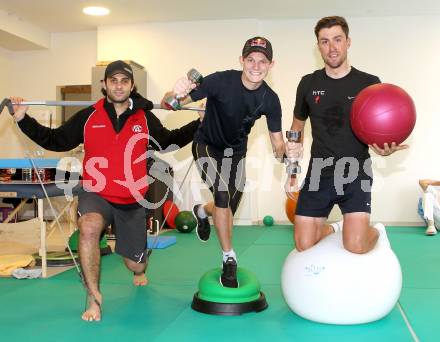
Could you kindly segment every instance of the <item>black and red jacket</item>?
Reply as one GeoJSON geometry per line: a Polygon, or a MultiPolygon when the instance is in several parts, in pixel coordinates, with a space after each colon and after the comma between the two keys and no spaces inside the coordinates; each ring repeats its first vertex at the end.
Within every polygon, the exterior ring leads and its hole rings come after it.
{"type": "Polygon", "coordinates": [[[132,101],[132,106],[118,117],[112,104],[102,99],[94,105],[78,112],[59,128],[51,129],[40,124],[33,118],[27,115],[18,123],[21,130],[31,139],[43,148],[53,151],[69,151],[84,142],[83,179],[83,185],[85,189],[98,193],[111,203],[122,205],[135,203],[143,197],[148,189],[146,178],[147,172],[146,154],[148,150],[164,150],[171,145],[184,146],[193,140],[193,136],[199,125],[200,120],[195,120],[178,129],[168,130],[152,112],[143,108],[142,102],[132,101]]]}

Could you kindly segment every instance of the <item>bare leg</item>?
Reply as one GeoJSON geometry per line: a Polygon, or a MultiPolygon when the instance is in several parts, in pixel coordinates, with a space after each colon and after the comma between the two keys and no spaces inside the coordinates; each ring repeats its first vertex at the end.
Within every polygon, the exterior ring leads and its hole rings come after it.
{"type": "Polygon", "coordinates": [[[295,216],[294,233],[294,238],[296,249],[300,252],[312,247],[321,240],[325,237],[334,232],[332,227],[325,223],[326,219],[325,217],[310,217],[297,215],[295,216]]]}
{"type": "Polygon", "coordinates": [[[212,214],[214,223],[222,250],[225,251],[230,251],[232,248],[232,222],[233,216],[230,208],[219,208],[214,206],[214,209],[212,214]]]}
{"type": "Polygon", "coordinates": [[[377,242],[379,235],[379,231],[370,225],[370,214],[363,212],[355,212],[355,213],[344,214],[343,242],[344,248],[353,253],[359,254],[363,254],[368,252],[374,248],[377,242]]]}
{"type": "Polygon", "coordinates": [[[203,206],[203,207],[205,211],[208,216],[212,216],[213,215],[214,207],[214,202],[209,202],[204,205],[203,206]]]}
{"type": "Polygon", "coordinates": [[[104,228],[104,221],[101,215],[96,213],[87,213],[79,218],[78,223],[80,232],[79,239],[79,255],[81,267],[85,280],[86,285],[88,289],[88,307],[82,315],[82,319],[86,321],[100,321],[101,317],[101,307],[103,298],[99,290],[100,264],[100,254],[99,243],[100,235],[104,228]]]}
{"type": "Polygon", "coordinates": [[[137,263],[129,259],[124,257],[123,259],[126,266],[130,271],[134,272],[133,284],[136,286],[146,286],[149,282],[146,276],[146,271],[148,264],[146,263],[137,263]]]}

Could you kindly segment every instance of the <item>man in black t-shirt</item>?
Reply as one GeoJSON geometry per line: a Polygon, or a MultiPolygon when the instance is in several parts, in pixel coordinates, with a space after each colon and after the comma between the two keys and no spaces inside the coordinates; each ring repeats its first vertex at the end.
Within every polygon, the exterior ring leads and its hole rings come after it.
{"type": "Polygon", "coordinates": [[[209,240],[210,230],[208,216],[212,216],[223,253],[223,269],[220,281],[223,286],[235,288],[239,286],[236,275],[237,264],[236,255],[232,247],[232,237],[233,217],[241,199],[245,181],[245,158],[247,149],[248,135],[256,120],[265,115],[273,150],[277,158],[282,158],[284,151],[284,141],[281,129],[281,108],[278,96],[267,84],[264,79],[274,64],[271,42],[262,37],[253,37],[245,43],[240,60],[243,71],[232,70],[217,72],[207,76],[198,87],[186,78],[179,79],[172,92],[166,93],[164,99],[174,95],[179,97],[181,105],[207,98],[205,116],[194,137],[193,154],[202,177],[209,187],[215,200],[205,205],[197,205],[192,209],[198,223],[196,231],[200,240],[205,241],[209,240]]]}
{"type": "MultiPolygon", "coordinates": [[[[366,253],[374,247],[378,239],[387,240],[385,228],[380,222],[373,227],[370,226],[372,171],[368,147],[372,148],[377,154],[385,156],[409,147],[405,145],[385,144],[383,150],[376,145],[368,146],[355,137],[350,124],[350,111],[353,100],[360,91],[370,85],[381,82],[378,77],[360,71],[350,66],[347,60],[347,52],[351,42],[348,34],[349,30],[347,22],[341,17],[335,16],[322,18],[315,27],[317,42],[325,67],[303,77],[298,86],[291,130],[303,132],[308,117],[311,121],[313,143],[311,149],[311,157],[304,183],[299,195],[296,212],[294,237],[297,250],[302,251],[311,247],[328,235],[342,228],[342,222],[329,225],[325,223],[333,205],[338,204],[343,215],[343,240],[345,248],[354,253],[366,253]]],[[[302,140],[300,143],[288,142],[286,146],[288,158],[299,159],[302,152],[302,140]]]]}

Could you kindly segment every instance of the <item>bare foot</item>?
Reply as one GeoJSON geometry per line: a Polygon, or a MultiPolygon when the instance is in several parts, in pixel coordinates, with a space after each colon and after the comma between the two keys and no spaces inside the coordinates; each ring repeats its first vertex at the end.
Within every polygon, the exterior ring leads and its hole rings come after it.
{"type": "Polygon", "coordinates": [[[140,274],[134,274],[133,283],[136,286],[146,286],[148,284],[148,280],[144,272],[140,274]]]}
{"type": "Polygon", "coordinates": [[[89,295],[88,298],[88,307],[86,311],[82,314],[82,319],[89,322],[94,321],[100,321],[101,319],[101,313],[102,297],[99,293],[99,295],[93,296],[89,295]]]}

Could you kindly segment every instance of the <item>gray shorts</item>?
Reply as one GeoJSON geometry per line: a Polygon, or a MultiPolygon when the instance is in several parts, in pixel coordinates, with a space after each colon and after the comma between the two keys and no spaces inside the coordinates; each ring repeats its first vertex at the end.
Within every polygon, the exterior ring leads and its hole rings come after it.
{"type": "Polygon", "coordinates": [[[81,216],[87,213],[99,213],[104,219],[105,223],[105,227],[111,225],[116,238],[115,252],[120,255],[138,263],[143,263],[147,260],[145,254],[147,238],[146,221],[145,209],[143,207],[132,209],[125,209],[117,208],[96,193],[83,191],[78,196],[78,214],[81,216]]]}

